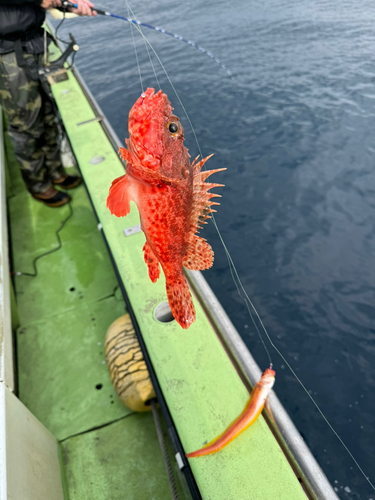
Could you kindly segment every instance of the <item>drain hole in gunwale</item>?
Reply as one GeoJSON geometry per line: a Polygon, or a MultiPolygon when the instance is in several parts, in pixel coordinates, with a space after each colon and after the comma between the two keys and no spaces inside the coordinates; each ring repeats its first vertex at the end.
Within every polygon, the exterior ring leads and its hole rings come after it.
{"type": "Polygon", "coordinates": [[[156,320],[162,323],[168,323],[174,320],[169,304],[166,301],[161,303],[156,307],[154,312],[154,316],[156,320]]]}

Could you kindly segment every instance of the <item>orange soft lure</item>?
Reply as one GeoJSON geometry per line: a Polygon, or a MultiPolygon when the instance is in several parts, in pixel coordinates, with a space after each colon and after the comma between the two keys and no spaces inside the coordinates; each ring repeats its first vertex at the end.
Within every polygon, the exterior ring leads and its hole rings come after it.
{"type": "Polygon", "coordinates": [[[127,161],[126,174],[114,180],[110,189],[107,204],[109,211],[119,217],[129,214],[131,200],[135,202],[140,213],[141,227],[146,237],[146,242],[143,248],[144,256],[151,281],[155,284],[160,274],[160,264],[165,274],[167,295],[172,314],[181,327],[187,329],[195,319],[195,312],[191,296],[183,272],[183,266],[191,270],[201,270],[211,268],[213,261],[213,252],[207,241],[195,234],[200,227],[213,211],[210,205],[219,205],[209,200],[220,195],[207,192],[212,188],[221,185],[204,182],[211,174],[226,169],[220,169],[201,172],[202,167],[208,158],[190,163],[188,151],[183,144],[184,138],[183,129],[178,118],[171,113],[173,109],[166,95],[161,90],[155,94],[154,89],[149,89],[136,100],[129,114],[129,137],[126,141],[127,148],[120,149],[121,157],[127,161]]]}
{"type": "Polygon", "coordinates": [[[275,371],[270,368],[263,373],[259,382],[254,387],[250,396],[250,398],[241,414],[234,420],[226,430],[202,448],[196,451],[186,454],[186,457],[191,458],[214,453],[225,447],[241,433],[254,423],[263,410],[266,400],[275,382],[275,371]]]}

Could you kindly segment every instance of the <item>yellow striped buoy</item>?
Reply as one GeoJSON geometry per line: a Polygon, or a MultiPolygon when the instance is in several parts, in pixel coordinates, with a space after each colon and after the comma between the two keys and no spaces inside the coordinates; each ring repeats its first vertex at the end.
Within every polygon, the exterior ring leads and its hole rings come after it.
{"type": "Polygon", "coordinates": [[[112,383],[118,396],[122,403],[132,410],[139,412],[150,411],[152,406],[144,404],[151,399],[155,398],[155,394],[141,349],[136,336],[129,314],[125,314],[112,323],[107,332],[105,342],[105,349],[106,359],[112,383]]]}

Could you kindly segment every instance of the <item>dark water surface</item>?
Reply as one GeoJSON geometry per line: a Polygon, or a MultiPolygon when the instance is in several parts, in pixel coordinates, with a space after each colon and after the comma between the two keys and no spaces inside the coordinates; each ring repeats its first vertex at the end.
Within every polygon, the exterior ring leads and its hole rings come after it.
{"type": "MultiPolygon", "coordinates": [[[[138,19],[180,34],[199,43],[218,57],[233,71],[236,81],[232,81],[218,65],[197,50],[162,34],[143,30],[163,61],[192,120],[204,155],[215,153],[207,168],[228,167],[227,172],[216,174],[214,182],[224,182],[222,203],[218,210],[217,221],[243,283],[277,346],[281,350],[365,471],[375,482],[375,362],[375,231],[375,5],[373,1],[337,0],[333,1],[283,0],[225,2],[218,0],[175,2],[168,0],[151,0],[131,5],[138,19]]],[[[81,48],[76,60],[79,69],[121,139],[127,136],[127,114],[141,90],[129,24],[104,17],[96,19],[80,19],[66,22],[60,34],[73,31],[81,48]]],[[[272,355],[277,374],[276,392],[342,499],[375,499],[374,493],[277,354],[273,350],[272,355]]],[[[224,253],[213,225],[204,228],[204,235],[214,247],[216,260],[213,269],[203,273],[262,368],[267,368],[267,357],[232,280],[224,253]]],[[[194,138],[166,78],[158,66],[157,73],[163,90],[167,92],[186,130],[186,145],[193,157],[198,153],[194,138]]],[[[144,86],[158,87],[143,42],[135,33],[144,86]]],[[[100,7],[127,16],[125,2],[102,0],[100,7]]]]}

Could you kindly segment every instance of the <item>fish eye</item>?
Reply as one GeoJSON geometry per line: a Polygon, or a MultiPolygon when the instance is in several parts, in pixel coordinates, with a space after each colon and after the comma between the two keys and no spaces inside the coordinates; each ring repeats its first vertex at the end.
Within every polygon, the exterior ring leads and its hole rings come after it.
{"type": "Polygon", "coordinates": [[[167,127],[168,131],[173,135],[177,134],[178,130],[179,132],[179,127],[178,123],[174,122],[168,122],[167,127]]]}

